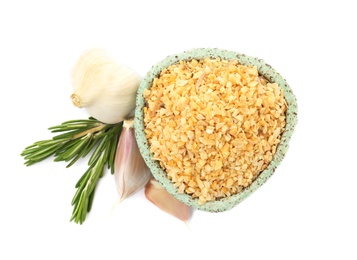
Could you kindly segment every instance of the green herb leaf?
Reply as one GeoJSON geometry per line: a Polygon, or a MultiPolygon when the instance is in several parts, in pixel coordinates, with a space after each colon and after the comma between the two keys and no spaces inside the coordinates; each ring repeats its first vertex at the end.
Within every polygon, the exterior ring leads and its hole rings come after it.
{"type": "Polygon", "coordinates": [[[79,180],[75,186],[77,190],[72,200],[72,204],[74,207],[71,220],[81,224],[85,221],[87,213],[91,210],[96,186],[99,180],[104,174],[106,164],[113,174],[114,170],[114,162],[117,145],[122,128],[122,122],[117,124],[104,124],[93,118],[85,120],[73,120],[67,121],[57,126],[50,127],[49,130],[54,133],[61,133],[48,140],[39,141],[25,148],[21,155],[25,160],[25,165],[28,166],[40,162],[53,155],[55,161],[61,161],[70,162],[67,167],[71,166],[80,158],[84,158],[94,149],[91,155],[88,163],[89,167],[79,180]]]}

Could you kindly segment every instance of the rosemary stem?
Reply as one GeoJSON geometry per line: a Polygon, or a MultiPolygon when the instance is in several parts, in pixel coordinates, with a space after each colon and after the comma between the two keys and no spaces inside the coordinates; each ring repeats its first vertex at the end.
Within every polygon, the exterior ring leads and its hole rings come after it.
{"type": "Polygon", "coordinates": [[[25,165],[29,166],[39,162],[53,155],[55,157],[54,161],[71,161],[66,167],[72,166],[79,158],[83,158],[90,152],[92,152],[88,164],[88,168],[79,180],[76,185],[77,190],[72,200],[72,204],[74,208],[72,214],[71,221],[82,224],[85,221],[87,213],[91,210],[95,189],[99,180],[104,174],[106,164],[113,174],[113,171],[115,154],[117,145],[122,128],[122,122],[117,124],[105,124],[93,118],[86,120],[73,120],[67,121],[57,126],[49,127],[52,133],[61,133],[48,140],[38,141],[31,145],[26,147],[21,154],[25,160],[25,165]]]}
{"type": "Polygon", "coordinates": [[[74,139],[79,138],[90,133],[90,134],[94,134],[93,133],[101,131],[106,125],[107,124],[103,124],[102,122],[102,124],[98,126],[87,130],[77,134],[73,136],[74,139]]]}

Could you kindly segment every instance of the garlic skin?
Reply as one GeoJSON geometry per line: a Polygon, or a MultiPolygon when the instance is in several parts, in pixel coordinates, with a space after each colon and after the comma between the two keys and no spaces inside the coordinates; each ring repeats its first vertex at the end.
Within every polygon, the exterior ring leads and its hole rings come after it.
{"type": "Polygon", "coordinates": [[[177,218],[186,223],[189,219],[191,214],[190,207],[178,200],[165,190],[163,186],[156,180],[152,178],[145,187],[145,194],[146,198],[160,209],[165,212],[177,218]]]}
{"type": "Polygon", "coordinates": [[[124,120],[123,127],[117,148],[114,165],[114,174],[117,188],[119,195],[119,202],[132,195],[138,191],[146,185],[152,176],[150,171],[140,153],[134,134],[134,130],[133,126],[134,120],[130,119],[128,120],[124,120]]]}
{"type": "Polygon", "coordinates": [[[142,79],[141,76],[131,69],[115,61],[106,50],[96,48],[85,51],[79,58],[71,72],[71,82],[74,89],[71,99],[74,105],[80,108],[85,108],[91,116],[104,123],[112,124],[122,122],[127,115],[135,108],[136,93],[142,79]]]}

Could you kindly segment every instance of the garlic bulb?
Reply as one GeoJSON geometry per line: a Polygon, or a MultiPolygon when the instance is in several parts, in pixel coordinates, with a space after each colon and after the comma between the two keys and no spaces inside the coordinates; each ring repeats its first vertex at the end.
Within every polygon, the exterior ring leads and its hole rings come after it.
{"type": "Polygon", "coordinates": [[[114,165],[115,172],[114,172],[117,188],[119,195],[119,202],[132,195],[138,191],[142,188],[147,184],[151,177],[151,173],[140,153],[134,134],[133,119],[124,120],[124,121],[122,130],[117,148],[114,165]]]}
{"type": "Polygon", "coordinates": [[[121,122],[135,107],[136,92],[141,82],[142,77],[129,68],[123,65],[118,63],[112,58],[108,52],[102,49],[91,49],[86,51],[82,54],[73,68],[71,78],[74,91],[71,97],[73,104],[80,108],[84,107],[91,116],[102,122],[111,124],[121,122]]]}

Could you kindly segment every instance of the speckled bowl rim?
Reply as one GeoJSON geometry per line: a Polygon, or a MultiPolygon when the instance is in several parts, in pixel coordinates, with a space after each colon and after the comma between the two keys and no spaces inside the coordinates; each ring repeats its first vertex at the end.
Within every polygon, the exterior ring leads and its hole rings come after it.
{"type": "Polygon", "coordinates": [[[141,154],[156,180],[163,185],[166,190],[180,201],[196,209],[212,212],[219,212],[231,209],[250,195],[266,182],[272,175],[284,157],[288,149],[289,143],[297,122],[297,103],[296,98],[286,81],[278,72],[269,65],[260,59],[236,52],[214,48],[200,48],[198,49],[192,49],[178,54],[170,55],[152,67],[142,81],[137,92],[134,124],[135,130],[135,135],[139,148],[141,154]],[[198,204],[198,198],[193,198],[187,194],[180,194],[173,184],[168,178],[165,172],[160,166],[158,162],[151,159],[150,149],[149,144],[144,131],[144,111],[145,101],[143,96],[143,92],[146,88],[150,89],[154,78],[158,76],[163,69],[182,60],[203,59],[208,57],[213,58],[219,58],[227,60],[237,60],[241,64],[249,66],[256,66],[260,75],[264,76],[271,82],[276,82],[284,91],[285,98],[288,106],[286,113],[287,119],[286,128],[282,135],[280,144],[278,145],[276,153],[267,168],[255,179],[251,185],[237,194],[201,205],[198,204]]]}

